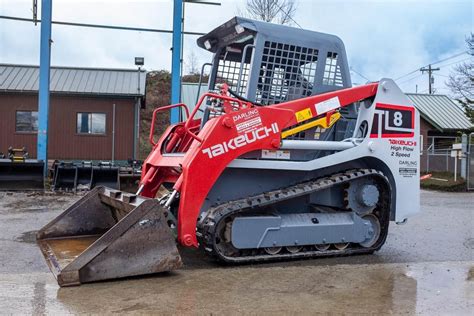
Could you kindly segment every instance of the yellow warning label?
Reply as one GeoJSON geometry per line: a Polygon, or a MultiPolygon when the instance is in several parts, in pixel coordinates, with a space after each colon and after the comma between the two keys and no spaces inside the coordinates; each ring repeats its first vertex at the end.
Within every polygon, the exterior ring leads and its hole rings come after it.
{"type": "Polygon", "coordinates": [[[301,122],[306,120],[312,118],[311,108],[307,108],[305,109],[304,109],[295,113],[295,115],[297,122],[301,122]]]}

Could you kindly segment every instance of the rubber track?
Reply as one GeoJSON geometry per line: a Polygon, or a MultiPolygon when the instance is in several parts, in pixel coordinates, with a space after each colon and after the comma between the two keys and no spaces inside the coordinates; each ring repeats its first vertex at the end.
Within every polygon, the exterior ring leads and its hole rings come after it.
{"type": "Polygon", "coordinates": [[[302,258],[338,256],[357,254],[371,253],[379,249],[385,241],[387,235],[388,229],[390,206],[390,185],[387,178],[379,171],[372,169],[356,169],[314,180],[305,182],[281,189],[272,191],[246,198],[227,202],[211,208],[203,214],[197,228],[197,234],[201,247],[208,253],[223,261],[231,263],[243,263],[297,259],[302,258]],[[383,190],[377,208],[384,214],[384,218],[380,219],[382,228],[381,237],[377,243],[372,247],[366,248],[352,244],[345,250],[334,250],[330,249],[325,251],[315,250],[307,250],[308,246],[302,249],[304,250],[294,254],[288,253],[282,253],[274,255],[263,253],[263,249],[257,251],[261,254],[241,256],[228,256],[223,253],[218,245],[215,244],[216,236],[216,230],[220,222],[228,217],[243,213],[267,206],[286,200],[306,195],[338,185],[344,184],[363,177],[372,177],[379,185],[379,189],[385,188],[385,193],[383,190]]]}

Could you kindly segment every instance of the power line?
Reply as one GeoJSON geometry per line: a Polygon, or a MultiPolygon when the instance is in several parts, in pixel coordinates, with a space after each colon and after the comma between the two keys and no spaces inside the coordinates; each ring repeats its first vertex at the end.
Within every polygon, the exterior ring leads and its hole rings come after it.
{"type": "MultiPolygon", "coordinates": [[[[467,51],[463,51],[438,61],[431,63],[431,66],[432,65],[444,62],[445,61],[455,58],[467,53],[467,51]]],[[[430,65],[430,64],[428,64],[427,64],[410,72],[399,77],[393,80],[395,80],[396,81],[410,75],[420,71],[420,68],[426,67],[430,65]]]]}
{"type": "MultiPolygon", "coordinates": [[[[397,84],[400,86],[404,84],[420,77],[424,75],[422,74],[418,74],[418,75],[409,79],[405,80],[397,84]]],[[[440,67],[445,67],[458,63],[465,61],[471,58],[470,56],[469,58],[468,58],[454,62],[444,65],[443,65],[440,67]]],[[[438,76],[449,78],[450,77],[445,75],[433,73],[433,75],[438,76]]]]}
{"type": "Polygon", "coordinates": [[[432,65],[444,62],[445,61],[455,58],[464,54],[469,53],[466,51],[462,51],[464,52],[461,52],[452,56],[446,58],[430,64],[432,64],[432,65]]]}
{"type": "Polygon", "coordinates": [[[351,72],[352,71],[361,77],[365,79],[370,82],[373,81],[371,80],[359,72],[357,71],[352,67],[350,67],[351,72]]]}
{"type": "MultiPolygon", "coordinates": [[[[132,31],[152,32],[159,33],[167,33],[172,34],[173,32],[172,30],[160,29],[143,28],[123,26],[107,25],[93,24],[79,23],[60,21],[53,21],[50,23],[54,24],[71,26],[84,27],[95,28],[112,29],[132,31]]],[[[0,19],[28,22],[41,22],[41,20],[37,20],[25,18],[10,16],[6,16],[0,15],[0,19]]],[[[186,31],[182,34],[191,35],[197,35],[199,36],[204,35],[207,33],[193,32],[186,32],[186,31]]]]}
{"type": "Polygon", "coordinates": [[[419,70],[419,68],[410,72],[395,79],[393,80],[396,81],[397,81],[405,77],[418,72],[419,70]]]}
{"type": "Polygon", "coordinates": [[[473,57],[470,57],[457,61],[444,65],[441,65],[441,67],[445,67],[455,64],[463,62],[468,60],[472,58],[473,57]]]}
{"type": "Polygon", "coordinates": [[[402,82],[398,84],[400,86],[411,81],[420,77],[424,75],[422,74],[418,74],[417,76],[413,77],[402,82]]]}

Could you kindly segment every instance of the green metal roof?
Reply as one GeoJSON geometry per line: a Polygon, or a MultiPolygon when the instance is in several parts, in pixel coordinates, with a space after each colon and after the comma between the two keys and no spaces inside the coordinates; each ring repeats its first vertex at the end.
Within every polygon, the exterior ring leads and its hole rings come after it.
{"type": "Polygon", "coordinates": [[[473,128],[473,125],[465,114],[463,107],[455,102],[446,95],[422,94],[415,94],[408,93],[406,94],[419,111],[422,118],[423,118],[439,130],[441,131],[448,130],[469,130],[473,128]]]}
{"type": "MultiPolygon", "coordinates": [[[[138,70],[130,69],[79,68],[75,67],[55,67],[51,67],[50,82],[50,89],[52,93],[71,94],[100,95],[109,95],[130,97],[145,96],[146,80],[146,71],[141,70],[139,75],[138,70]]],[[[4,64],[0,63],[0,92],[37,92],[39,84],[39,67],[30,65],[4,64]]]]}

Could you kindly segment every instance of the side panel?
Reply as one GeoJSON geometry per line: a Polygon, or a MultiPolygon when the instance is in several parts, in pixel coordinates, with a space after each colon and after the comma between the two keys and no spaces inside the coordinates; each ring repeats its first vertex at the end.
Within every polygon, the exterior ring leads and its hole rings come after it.
{"type": "MultiPolygon", "coordinates": [[[[389,168],[393,176],[395,187],[395,221],[400,222],[419,212],[420,208],[419,196],[420,192],[419,184],[420,170],[419,162],[420,158],[419,146],[419,113],[414,107],[412,102],[408,99],[393,81],[389,79],[382,79],[379,84],[377,94],[371,106],[361,106],[359,115],[355,130],[357,131],[362,124],[367,124],[368,131],[372,131],[372,123],[376,112],[377,104],[397,106],[413,113],[413,129],[406,135],[381,134],[376,137],[366,137],[358,146],[317,159],[309,161],[298,162],[294,161],[260,160],[253,160],[235,159],[228,168],[275,169],[279,170],[310,171],[330,167],[350,161],[372,157],[384,162],[389,168]]],[[[387,128],[392,128],[390,123],[395,117],[393,112],[387,119],[387,128]]],[[[405,133],[407,131],[397,131],[405,133]]]]}

